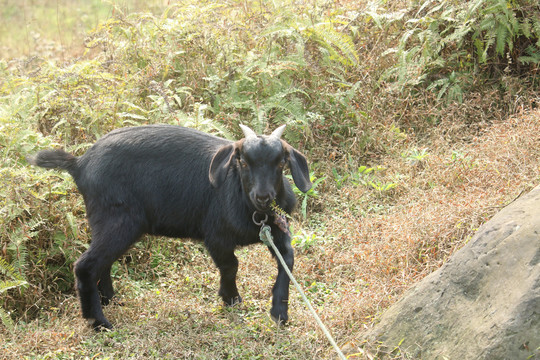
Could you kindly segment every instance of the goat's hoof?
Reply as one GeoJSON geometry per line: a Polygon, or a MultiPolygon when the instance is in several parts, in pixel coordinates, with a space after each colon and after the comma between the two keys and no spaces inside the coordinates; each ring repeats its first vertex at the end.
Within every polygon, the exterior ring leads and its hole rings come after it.
{"type": "Polygon", "coordinates": [[[102,296],[100,300],[101,300],[101,304],[104,306],[108,306],[107,305],[111,304],[112,300],[113,299],[108,297],[102,296]]]}
{"type": "Polygon", "coordinates": [[[288,316],[286,315],[277,315],[277,316],[271,313],[270,315],[272,320],[278,325],[284,325],[286,324],[288,320],[288,316]]]}
{"type": "Polygon", "coordinates": [[[93,330],[97,332],[108,331],[112,330],[113,327],[111,323],[105,319],[101,320],[93,319],[88,319],[89,323],[91,323],[91,326],[93,330]]]}
{"type": "Polygon", "coordinates": [[[226,306],[231,307],[233,307],[242,303],[243,301],[243,299],[239,295],[232,298],[228,301],[225,302],[226,306]]]}
{"type": "Polygon", "coordinates": [[[106,297],[102,296],[101,299],[101,304],[104,306],[111,305],[120,306],[124,306],[125,304],[125,302],[121,300],[116,296],[110,297],[106,297]]]}

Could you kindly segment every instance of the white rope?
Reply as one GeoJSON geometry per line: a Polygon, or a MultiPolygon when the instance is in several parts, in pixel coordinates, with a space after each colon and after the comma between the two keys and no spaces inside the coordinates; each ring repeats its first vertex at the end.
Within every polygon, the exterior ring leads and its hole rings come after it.
{"type": "Polygon", "coordinates": [[[301,295],[308,308],[314,317],[317,323],[324,333],[338,354],[341,359],[345,360],[347,359],[344,355],[323,323],[307,298],[304,292],[298,283],[295,279],[290,270],[286,264],[282,256],[275,245],[271,233],[271,228],[267,225],[262,225],[260,232],[260,237],[264,244],[271,246],[281,263],[289,277],[301,295]]]}

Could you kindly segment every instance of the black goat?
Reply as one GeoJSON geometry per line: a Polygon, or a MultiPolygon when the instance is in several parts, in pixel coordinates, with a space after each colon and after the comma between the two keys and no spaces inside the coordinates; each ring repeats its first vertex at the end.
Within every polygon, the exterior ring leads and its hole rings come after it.
{"type": "MultiPolygon", "coordinates": [[[[185,237],[203,240],[221,275],[219,294],[227,305],[234,305],[242,301],[236,286],[238,261],[234,253],[235,248],[259,242],[258,229],[251,216],[259,218],[268,215],[275,244],[292,270],[294,258],[287,229],[276,224],[278,216],[270,209],[273,201],[288,214],[293,210],[296,200],[290,185],[282,173],[284,166],[289,164],[295,185],[305,193],[311,186],[308,167],[305,157],[280,138],[284,129],[284,125],[275,130],[270,136],[258,136],[249,128],[241,125],[245,138],[236,143],[192,129],[166,125],[155,125],[119,129],[102,137],[82,157],[76,157],[62,150],[44,150],[28,160],[32,164],[47,168],[59,168],[67,170],[73,177],[84,198],[89,223],[92,230],[92,241],[89,248],[75,263],[76,281],[83,317],[90,320],[94,329],[113,328],[104,315],[101,306],[109,303],[114,294],[110,272],[112,264],[144,233],[174,237],[185,237]]],[[[287,322],[288,316],[289,278],[278,261],[278,274],[273,290],[271,317],[278,322],[287,322]]]]}

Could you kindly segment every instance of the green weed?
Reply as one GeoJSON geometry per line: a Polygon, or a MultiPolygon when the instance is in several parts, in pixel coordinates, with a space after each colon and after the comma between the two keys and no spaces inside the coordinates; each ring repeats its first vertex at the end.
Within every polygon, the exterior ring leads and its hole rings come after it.
{"type": "Polygon", "coordinates": [[[313,246],[320,245],[322,244],[323,240],[319,235],[315,232],[306,231],[305,229],[301,229],[299,234],[295,233],[292,239],[292,245],[302,251],[306,251],[313,246]]]}
{"type": "Polygon", "coordinates": [[[301,199],[300,206],[300,211],[304,219],[308,218],[307,217],[307,213],[308,199],[313,198],[317,198],[319,195],[319,191],[317,188],[320,184],[322,182],[326,180],[326,177],[317,178],[312,171],[310,175],[310,180],[312,183],[312,187],[305,193],[299,190],[292,181],[292,177],[290,175],[286,176],[290,179],[293,186],[293,190],[296,196],[301,199]]]}
{"type": "MultiPolygon", "coordinates": [[[[26,287],[28,284],[27,282],[14,265],[8,263],[4,258],[0,257],[0,273],[6,277],[6,280],[0,280],[0,294],[14,288],[26,287]]],[[[0,305],[0,320],[7,328],[12,329],[14,325],[9,313],[0,305]]]]}
{"type": "Polygon", "coordinates": [[[420,150],[415,148],[410,150],[406,153],[402,154],[408,164],[413,165],[417,165],[425,161],[426,159],[430,155],[427,148],[422,149],[420,150]]]}

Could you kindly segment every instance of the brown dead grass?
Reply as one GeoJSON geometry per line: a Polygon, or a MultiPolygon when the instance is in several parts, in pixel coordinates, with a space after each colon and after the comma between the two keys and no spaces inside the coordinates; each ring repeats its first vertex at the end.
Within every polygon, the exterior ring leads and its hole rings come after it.
{"type": "MultiPolygon", "coordinates": [[[[468,141],[454,142],[438,133],[444,126],[437,129],[430,135],[429,156],[425,163],[410,167],[405,173],[402,159],[394,158],[386,162],[388,175],[405,174],[404,182],[392,199],[392,204],[385,214],[362,217],[350,216],[328,232],[341,232],[343,241],[351,235],[359,240],[344,253],[340,253],[339,247],[335,249],[335,268],[349,275],[353,287],[346,286],[350,291],[364,283],[372,285],[346,308],[345,315],[362,323],[362,316],[369,318],[393,303],[410,286],[437,268],[469,240],[479,226],[508,204],[537,185],[540,180],[540,112],[534,111],[486,127],[468,141]]],[[[351,194],[362,190],[350,189],[351,194]]]]}

